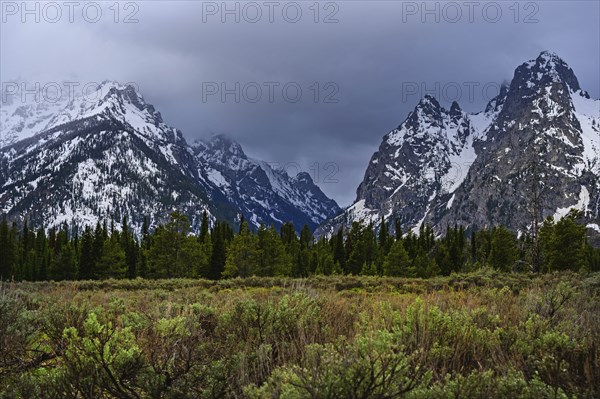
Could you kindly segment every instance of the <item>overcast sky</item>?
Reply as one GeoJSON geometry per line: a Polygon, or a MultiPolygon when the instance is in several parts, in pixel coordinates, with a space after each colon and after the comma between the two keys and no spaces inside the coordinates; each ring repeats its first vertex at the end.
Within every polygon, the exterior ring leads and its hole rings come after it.
{"type": "Polygon", "coordinates": [[[239,141],[250,156],[287,166],[291,175],[299,168],[312,174],[324,192],[345,206],[352,202],[371,155],[377,149],[384,134],[401,123],[423,94],[434,94],[445,107],[455,98],[464,110],[477,113],[497,91],[498,84],[511,80],[514,68],[545,50],[555,51],[573,68],[583,88],[596,98],[600,98],[600,1],[585,1],[495,2],[414,2],[366,1],[233,2],[163,1],[123,2],[116,8],[113,1],[69,6],[60,1],[49,5],[27,2],[30,13],[25,13],[21,1],[1,3],[0,56],[0,77],[3,83],[21,79],[45,82],[75,77],[81,82],[113,80],[136,83],[144,97],[159,109],[167,123],[182,130],[189,141],[215,133],[226,133],[239,141]]]}

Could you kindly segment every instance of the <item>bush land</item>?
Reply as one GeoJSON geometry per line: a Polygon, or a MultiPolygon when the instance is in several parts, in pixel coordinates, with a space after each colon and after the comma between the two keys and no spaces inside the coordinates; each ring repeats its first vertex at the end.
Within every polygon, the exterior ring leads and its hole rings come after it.
{"type": "Polygon", "coordinates": [[[567,272],[542,274],[504,273],[484,267],[476,272],[435,277],[430,279],[359,276],[315,276],[304,279],[273,277],[220,280],[173,279],[169,280],[124,280],[0,283],[0,398],[426,398],[595,398],[600,396],[600,306],[600,274],[567,272]]]}

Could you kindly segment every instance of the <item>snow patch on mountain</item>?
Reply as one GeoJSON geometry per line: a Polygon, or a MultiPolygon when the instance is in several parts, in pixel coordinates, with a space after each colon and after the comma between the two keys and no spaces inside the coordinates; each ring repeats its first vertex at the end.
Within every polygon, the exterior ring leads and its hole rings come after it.
{"type": "Polygon", "coordinates": [[[581,138],[584,146],[582,163],[577,166],[579,170],[587,169],[591,170],[594,174],[600,175],[600,100],[595,100],[590,98],[581,91],[572,95],[572,101],[574,109],[574,113],[578,120],[582,130],[581,138]]]}
{"type": "Polygon", "coordinates": [[[581,210],[584,214],[587,212],[590,201],[590,196],[589,192],[585,186],[581,186],[581,190],[578,198],[578,202],[573,206],[568,207],[558,208],[553,216],[554,220],[557,221],[561,219],[567,215],[572,209],[581,210]]]}

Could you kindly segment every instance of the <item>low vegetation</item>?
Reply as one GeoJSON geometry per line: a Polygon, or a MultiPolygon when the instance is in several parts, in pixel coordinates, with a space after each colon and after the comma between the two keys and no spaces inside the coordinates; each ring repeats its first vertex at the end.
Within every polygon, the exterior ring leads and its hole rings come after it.
{"type": "Polygon", "coordinates": [[[216,280],[192,279],[149,280],[139,278],[52,282],[0,282],[0,398],[46,399],[159,398],[569,398],[600,398],[600,274],[568,272],[538,274],[500,272],[486,266],[472,272],[424,279],[368,276],[314,276],[300,280],[287,277],[257,277],[216,280]]]}

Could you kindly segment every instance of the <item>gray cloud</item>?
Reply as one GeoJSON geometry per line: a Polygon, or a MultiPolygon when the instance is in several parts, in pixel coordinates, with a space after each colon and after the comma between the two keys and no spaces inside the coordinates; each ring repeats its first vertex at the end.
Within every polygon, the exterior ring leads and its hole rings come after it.
{"type": "MultiPolygon", "coordinates": [[[[16,78],[50,80],[74,74],[82,81],[111,79],[136,82],[144,96],[158,107],[167,122],[181,129],[189,140],[215,133],[227,133],[239,140],[251,156],[291,167],[290,172],[298,165],[315,176],[324,191],[343,205],[351,203],[370,157],[377,148],[383,135],[401,123],[423,94],[432,90],[445,106],[460,93],[458,101],[467,111],[481,111],[496,85],[511,78],[515,67],[546,49],[557,52],[575,71],[582,85],[593,97],[600,98],[600,4],[594,1],[521,2],[517,16],[511,2],[496,2],[503,13],[498,22],[492,23],[495,8],[480,2],[470,23],[466,2],[453,2],[463,13],[456,23],[450,22],[457,15],[445,3],[427,2],[428,9],[439,8],[439,23],[434,14],[406,13],[422,6],[423,2],[347,1],[320,4],[319,23],[314,23],[314,1],[298,2],[303,14],[298,23],[288,23],[280,11],[284,2],[276,8],[273,24],[268,21],[267,8],[262,1],[256,2],[263,12],[263,18],[254,24],[243,20],[236,24],[231,14],[223,24],[219,15],[203,15],[203,7],[222,3],[144,1],[136,3],[138,23],[124,24],[122,20],[132,8],[120,10],[119,23],[115,23],[111,3],[100,3],[104,14],[98,23],[87,22],[75,11],[75,23],[69,23],[66,17],[55,23],[45,22],[43,14],[38,24],[29,15],[23,24],[20,15],[3,15],[0,33],[0,79],[5,82],[16,78]],[[208,82],[226,85],[273,82],[279,83],[272,103],[265,88],[261,102],[251,103],[242,98],[238,104],[230,94],[223,103],[217,94],[203,101],[203,86],[208,82]],[[292,81],[302,88],[302,98],[296,104],[286,101],[279,88],[292,81]],[[335,10],[337,23],[322,23],[325,17],[335,10]],[[338,103],[324,103],[323,99],[331,93],[338,103]],[[320,85],[318,103],[314,100],[315,81],[320,85]],[[525,18],[533,12],[537,23],[525,23],[525,18]],[[477,85],[471,99],[467,87],[477,85]],[[488,96],[481,90],[487,84],[488,96]],[[406,90],[416,88],[416,94],[406,90]]],[[[235,7],[236,2],[227,2],[229,8],[235,7]]],[[[251,84],[246,94],[253,96],[251,84]]]]}

